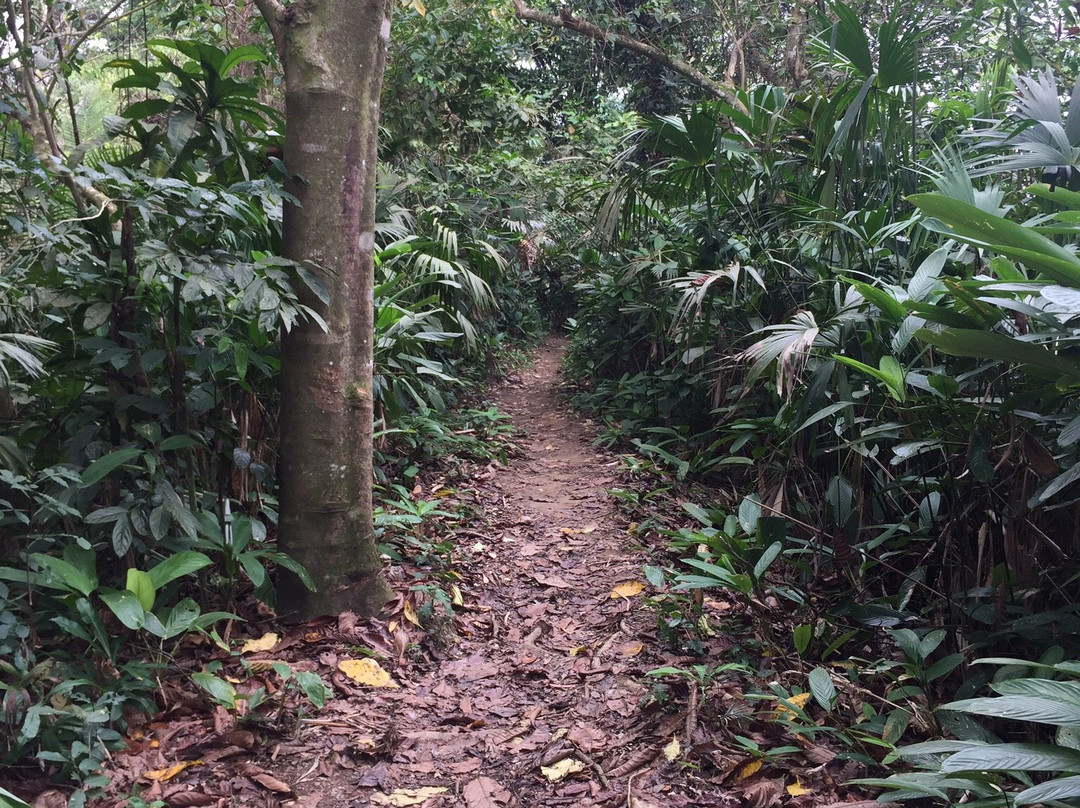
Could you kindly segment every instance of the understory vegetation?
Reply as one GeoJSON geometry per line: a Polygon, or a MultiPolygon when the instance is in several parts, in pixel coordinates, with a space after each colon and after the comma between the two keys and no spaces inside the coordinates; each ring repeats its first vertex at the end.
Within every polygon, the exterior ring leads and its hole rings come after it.
{"type": "MultiPolygon", "coordinates": [[[[773,718],[801,737],[827,736],[880,775],[863,782],[893,798],[989,806],[1080,800],[1080,488],[1080,65],[1076,8],[1064,3],[864,7],[834,1],[810,12],[766,8],[751,28],[704,32],[696,3],[585,4],[580,13],[727,76],[722,96],[608,45],[524,25],[500,4],[444,2],[398,8],[384,100],[375,290],[376,526],[382,555],[414,578],[409,610],[429,628],[450,619],[461,598],[454,571],[454,530],[471,516],[455,489],[478,463],[505,462],[516,450],[504,416],[484,401],[484,387],[511,372],[550,328],[568,333],[565,374],[574,404],[600,421],[599,443],[622,456],[626,486],[611,491],[656,559],[645,571],[665,640],[693,656],[707,631],[751,636],[732,658],[655,671],[660,702],[678,679],[704,694],[713,680],[747,669],[797,671],[800,690],[757,694],[786,704],[773,718]],[[707,603],[725,597],[742,604],[725,625],[707,603]]],[[[79,784],[72,806],[106,786],[100,767],[135,715],[153,715],[162,677],[183,643],[208,640],[229,651],[233,622],[273,607],[276,570],[305,571],[275,547],[278,341],[327,294],[312,272],[281,257],[283,112],[270,50],[253,20],[207,4],[143,8],[141,29],[124,20],[90,31],[101,45],[66,54],[53,45],[85,34],[94,15],[76,7],[34,16],[36,68],[11,5],[1,42],[0,158],[0,764],[79,784]]],[[[286,689],[318,706],[326,686],[285,670],[286,689]]],[[[204,670],[195,681],[220,704],[227,682],[204,670]]],[[[282,707],[270,697],[249,708],[269,715],[282,707]]]]}

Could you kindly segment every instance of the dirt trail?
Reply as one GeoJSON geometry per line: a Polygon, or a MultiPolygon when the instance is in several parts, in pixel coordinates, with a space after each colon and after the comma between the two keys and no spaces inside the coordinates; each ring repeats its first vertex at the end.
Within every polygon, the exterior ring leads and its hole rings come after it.
{"type": "Polygon", "coordinates": [[[644,672],[662,662],[647,649],[656,621],[632,586],[625,597],[611,595],[618,583],[641,580],[644,555],[632,547],[625,527],[604,490],[614,484],[617,464],[591,447],[589,428],[556,396],[562,343],[552,339],[539,350],[535,364],[496,391],[496,402],[527,435],[518,442],[525,454],[494,473],[480,496],[490,528],[476,533],[473,563],[465,583],[466,605],[455,620],[456,638],[446,643],[445,656],[434,670],[400,673],[402,690],[359,693],[353,701],[355,720],[326,750],[301,745],[288,773],[308,771],[292,781],[298,794],[321,795],[320,807],[422,804],[409,801],[430,794],[424,806],[463,806],[467,808],[631,805],[637,808],[693,804],[664,781],[673,773],[660,751],[680,731],[683,717],[642,721],[639,711],[648,692],[644,672]],[[356,738],[377,739],[369,756],[356,738]]]}

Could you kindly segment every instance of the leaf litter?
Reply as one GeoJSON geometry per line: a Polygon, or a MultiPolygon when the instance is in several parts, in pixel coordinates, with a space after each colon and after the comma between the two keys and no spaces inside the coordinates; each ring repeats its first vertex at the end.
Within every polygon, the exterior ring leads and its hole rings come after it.
{"type": "MultiPolygon", "coordinates": [[[[687,808],[856,805],[841,784],[863,771],[810,737],[786,731],[777,719],[793,712],[783,703],[745,699],[739,679],[720,677],[701,690],[687,678],[660,681],[648,671],[723,663],[734,641],[719,631],[702,632],[703,646],[695,657],[674,650],[662,640],[641,569],[651,559],[634,541],[637,527],[616,510],[605,489],[621,485],[619,462],[591,447],[590,422],[570,412],[557,396],[557,376],[562,344],[552,339],[538,352],[536,364],[496,390],[497,403],[525,433],[519,458],[471,468],[472,486],[431,484],[444,500],[467,499],[484,514],[481,523],[458,531],[453,584],[445,586],[454,608],[441,618],[414,583],[420,571],[399,566],[389,571],[398,596],[379,619],[364,620],[349,612],[288,628],[269,618],[246,626],[241,656],[205,638],[189,638],[177,653],[177,666],[192,673],[217,664],[237,695],[231,705],[213,704],[181,675],[165,683],[165,710],[146,719],[111,763],[115,807],[137,785],[146,804],[159,799],[169,806],[238,805],[296,808],[399,806],[486,808],[542,808],[566,806],[687,808]],[[301,673],[316,674],[329,689],[323,709],[316,711],[302,686],[301,673]],[[246,708],[257,696],[277,706],[271,720],[246,708]],[[794,751],[772,759],[762,753],[783,746],[794,751]]],[[[739,607],[716,596],[703,602],[702,621],[731,616],[739,607]]],[[[802,709],[809,696],[793,696],[787,702],[802,709]]],[[[769,682],[757,681],[758,692],[768,692],[769,682]]]]}

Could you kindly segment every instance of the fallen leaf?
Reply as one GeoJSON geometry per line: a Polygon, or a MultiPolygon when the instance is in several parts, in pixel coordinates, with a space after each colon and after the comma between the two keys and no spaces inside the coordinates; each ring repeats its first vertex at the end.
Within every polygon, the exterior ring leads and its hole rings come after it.
{"type": "Polygon", "coordinates": [[[539,583],[550,587],[564,589],[571,589],[573,586],[557,575],[546,575],[541,573],[537,573],[530,576],[539,583]]]}
{"type": "Polygon", "coordinates": [[[464,602],[462,594],[459,588],[456,584],[451,584],[452,604],[460,607],[464,606],[464,602]]]}
{"type": "Polygon", "coordinates": [[[499,783],[491,778],[482,776],[470,781],[464,788],[462,794],[467,808],[498,808],[499,804],[509,803],[512,798],[510,792],[499,783]]]}
{"type": "Polygon", "coordinates": [[[418,627],[422,627],[419,619],[411,602],[406,601],[404,605],[404,615],[407,620],[418,627]]]}
{"type": "Polygon", "coordinates": [[[392,678],[375,660],[368,658],[362,659],[348,659],[338,662],[338,669],[347,676],[360,684],[380,688],[388,688],[395,689],[400,687],[392,678]]]}
{"type": "MultiPolygon", "coordinates": [[[[811,692],[806,692],[791,696],[785,700],[800,709],[805,707],[811,697],[811,692]]],[[[777,714],[788,713],[794,714],[794,711],[785,704],[778,702],[777,709],[777,714]]]]}
{"type": "Polygon", "coordinates": [[[643,643],[635,641],[623,644],[617,647],[618,652],[625,657],[632,657],[641,653],[644,649],[643,643]]]}
{"type": "Polygon", "coordinates": [[[181,791],[167,796],[169,808],[201,808],[208,806],[216,805],[221,797],[194,791],[181,791]]]}
{"type": "Polygon", "coordinates": [[[737,781],[741,781],[750,777],[759,771],[762,767],[762,760],[753,760],[741,767],[737,776],[737,781]]]}
{"type": "Polygon", "coordinates": [[[644,591],[645,585],[639,581],[633,580],[628,580],[620,583],[613,588],[609,596],[610,599],[623,598],[628,598],[639,594],[644,591]]]}
{"type": "Polygon", "coordinates": [[[672,762],[680,756],[681,752],[681,745],[677,737],[673,737],[671,741],[663,748],[663,753],[665,758],[668,762],[672,762]]]}
{"type": "Polygon", "coordinates": [[[257,639],[247,640],[240,649],[240,654],[246,654],[267,651],[277,645],[279,641],[279,636],[275,633],[269,632],[257,639]]]}
{"type": "Polygon", "coordinates": [[[393,808],[404,808],[408,806],[419,805],[432,797],[449,791],[446,787],[425,787],[416,789],[405,788],[396,790],[390,794],[373,793],[370,798],[370,805],[389,806],[393,808]]]}
{"type": "Polygon", "coordinates": [[[274,792],[290,794],[294,792],[288,784],[265,772],[255,774],[251,776],[253,780],[269,790],[274,792]]]}
{"type": "Polygon", "coordinates": [[[144,772],[141,777],[155,781],[162,782],[166,782],[174,777],[186,769],[193,766],[202,764],[203,760],[193,760],[179,763],[167,768],[144,772]]]}
{"type": "Polygon", "coordinates": [[[800,779],[797,777],[795,783],[787,786],[786,790],[789,795],[795,797],[811,794],[813,790],[803,786],[800,779]]]}
{"type": "Polygon", "coordinates": [[[561,760],[549,767],[541,766],[541,772],[549,782],[554,783],[561,781],[567,776],[584,770],[585,764],[571,757],[561,760]]]}
{"type": "Polygon", "coordinates": [[[783,793],[782,784],[768,779],[758,781],[746,787],[741,796],[739,803],[747,808],[770,808],[779,802],[783,793]]]}

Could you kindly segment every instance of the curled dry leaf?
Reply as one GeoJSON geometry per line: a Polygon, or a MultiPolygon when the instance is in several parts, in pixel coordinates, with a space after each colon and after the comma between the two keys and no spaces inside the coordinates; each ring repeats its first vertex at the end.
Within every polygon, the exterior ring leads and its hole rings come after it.
{"type": "Polygon", "coordinates": [[[644,591],[645,585],[639,581],[633,580],[618,583],[611,591],[609,598],[613,599],[622,598],[629,598],[640,594],[644,591]]]}
{"type": "Polygon", "coordinates": [[[389,806],[393,808],[406,808],[410,806],[419,805],[434,796],[445,793],[449,790],[445,787],[424,787],[413,789],[404,788],[396,790],[390,794],[374,793],[370,799],[370,804],[377,806],[389,806]]]}
{"type": "Polygon", "coordinates": [[[681,745],[677,737],[673,737],[669,743],[663,748],[663,753],[666,760],[672,762],[680,756],[681,752],[681,745]]]}
{"type": "Polygon", "coordinates": [[[277,645],[279,641],[279,637],[276,633],[270,632],[257,639],[248,640],[240,649],[240,654],[246,654],[267,651],[277,645]]]}
{"type": "Polygon", "coordinates": [[[813,793],[812,789],[806,787],[802,784],[800,779],[797,777],[795,783],[788,785],[786,788],[787,793],[791,796],[796,797],[813,793]]]}
{"type": "Polygon", "coordinates": [[[751,761],[740,768],[736,778],[737,781],[745,780],[757,773],[762,767],[762,761],[760,759],[751,761]]]}
{"type": "Polygon", "coordinates": [[[372,687],[396,689],[400,687],[385,670],[373,659],[367,658],[363,659],[348,659],[338,662],[338,669],[347,676],[360,684],[372,687]]]}
{"type": "Polygon", "coordinates": [[[140,777],[159,782],[166,782],[174,777],[186,769],[190,767],[203,764],[203,760],[195,760],[182,762],[166,768],[144,772],[140,777]]]}
{"type": "Polygon", "coordinates": [[[580,772],[585,769],[585,763],[570,757],[561,760],[550,766],[541,766],[541,772],[549,782],[554,783],[559,782],[572,774],[580,772]]]}

